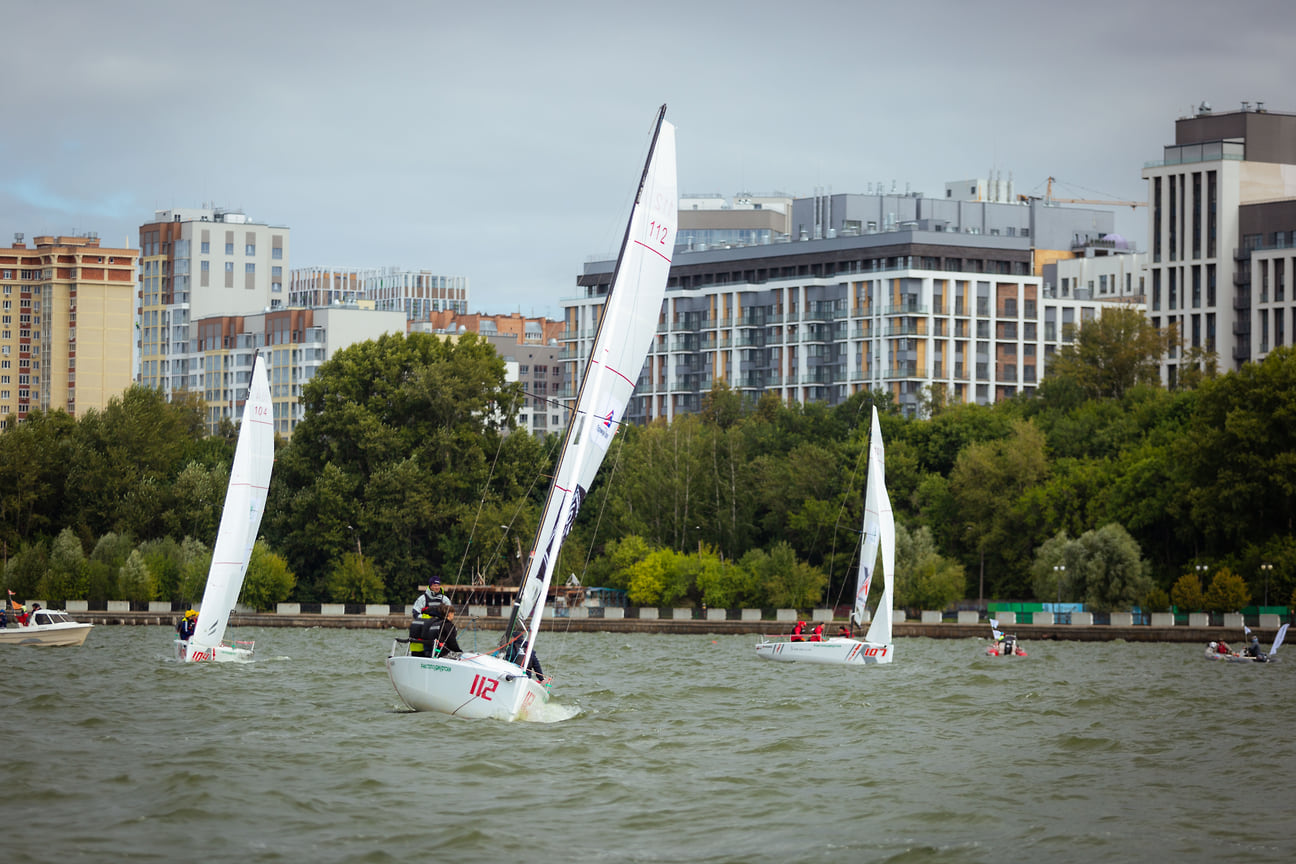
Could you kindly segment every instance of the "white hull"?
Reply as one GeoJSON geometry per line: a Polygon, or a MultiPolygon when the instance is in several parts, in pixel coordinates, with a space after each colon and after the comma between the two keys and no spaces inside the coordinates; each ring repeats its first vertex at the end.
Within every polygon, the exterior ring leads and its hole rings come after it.
{"type": "Polygon", "coordinates": [[[894,644],[873,643],[840,637],[834,637],[820,642],[801,642],[764,640],[756,645],[757,656],[763,659],[787,662],[803,662],[830,665],[880,665],[892,663],[894,656],[894,644]]]}
{"type": "Polygon", "coordinates": [[[492,655],[466,652],[457,659],[397,656],[395,646],[386,663],[390,678],[401,700],[414,711],[432,711],[470,719],[529,720],[540,719],[539,712],[549,699],[549,691],[542,683],[529,677],[517,666],[492,655]]]}
{"type": "Polygon", "coordinates": [[[84,643],[94,625],[86,623],[68,622],[26,626],[10,626],[0,630],[0,644],[51,646],[79,646],[84,643]]]}
{"type": "Polygon", "coordinates": [[[200,662],[204,661],[223,662],[251,662],[254,658],[254,647],[252,642],[237,642],[233,645],[223,642],[219,645],[212,648],[203,649],[195,647],[191,649],[190,643],[176,639],[174,643],[175,658],[182,662],[200,662]]]}

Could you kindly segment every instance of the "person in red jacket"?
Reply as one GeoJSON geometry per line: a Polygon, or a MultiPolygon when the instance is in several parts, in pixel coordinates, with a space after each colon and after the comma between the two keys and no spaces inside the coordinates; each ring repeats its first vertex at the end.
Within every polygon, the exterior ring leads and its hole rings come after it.
{"type": "Polygon", "coordinates": [[[805,621],[798,621],[792,631],[791,640],[797,642],[805,641],[802,635],[805,625],[805,621]]]}
{"type": "Polygon", "coordinates": [[[823,641],[824,622],[820,622],[815,627],[809,640],[813,642],[819,642],[823,641]]]}

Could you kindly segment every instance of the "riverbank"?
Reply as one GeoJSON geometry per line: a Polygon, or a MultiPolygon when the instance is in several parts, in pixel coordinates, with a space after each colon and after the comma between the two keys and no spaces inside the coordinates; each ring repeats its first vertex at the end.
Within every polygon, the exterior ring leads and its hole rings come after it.
{"type": "MultiPolygon", "coordinates": [[[[1241,645],[1243,634],[1240,629],[1221,626],[1182,626],[1044,625],[1022,624],[1002,627],[1025,641],[1107,641],[1193,643],[1204,643],[1222,638],[1241,645]]],[[[738,620],[546,617],[543,629],[582,632],[779,635],[789,632],[788,623],[771,620],[738,620]]],[[[396,630],[405,631],[410,620],[405,615],[234,613],[230,618],[230,627],[269,627],[396,630]]],[[[931,623],[908,621],[892,625],[895,638],[922,637],[940,639],[988,638],[989,628],[987,621],[974,624],[949,622],[931,623]]],[[[74,613],[75,620],[107,626],[174,626],[181,613],[145,611],[81,611],[74,613]]],[[[461,630],[503,631],[508,619],[500,615],[479,616],[461,615],[458,620],[461,630]]],[[[1266,646],[1272,642],[1277,629],[1253,627],[1253,631],[1266,646]]],[[[832,634],[844,620],[831,622],[824,630],[832,634]]]]}

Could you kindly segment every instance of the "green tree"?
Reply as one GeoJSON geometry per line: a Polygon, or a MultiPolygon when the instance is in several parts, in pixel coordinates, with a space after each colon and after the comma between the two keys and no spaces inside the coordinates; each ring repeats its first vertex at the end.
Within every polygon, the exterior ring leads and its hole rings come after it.
{"type": "Polygon", "coordinates": [[[144,603],[156,599],[156,584],[140,549],[132,551],[121,568],[118,577],[118,585],[124,599],[138,603],[144,603]]]}
{"type": "Polygon", "coordinates": [[[206,581],[210,570],[212,555],[212,550],[201,541],[191,537],[185,537],[181,544],[183,567],[177,590],[178,599],[191,607],[200,600],[205,590],[206,581]]]}
{"type": "Polygon", "coordinates": [[[1089,398],[1118,398],[1137,384],[1155,384],[1159,382],[1159,362],[1167,347],[1167,338],[1174,338],[1161,333],[1139,310],[1123,307],[1105,309],[1100,317],[1084,323],[1075,333],[1073,341],[1064,344],[1062,348],[1048,363],[1048,376],[1070,377],[1076,381],[1089,398]]]}
{"type": "Polygon", "coordinates": [[[735,608],[759,602],[759,598],[762,594],[753,574],[731,561],[723,559],[711,548],[705,546],[698,558],[699,564],[695,581],[703,604],[715,608],[735,608]]]}
{"type": "Polygon", "coordinates": [[[778,542],[768,554],[760,549],[752,549],[740,559],[740,566],[752,574],[757,584],[764,589],[763,607],[804,609],[816,606],[822,602],[823,594],[828,582],[827,576],[816,568],[797,560],[791,546],[785,542],[778,542]]]}
{"type": "Polygon", "coordinates": [[[1214,575],[1204,597],[1204,609],[1210,612],[1236,612],[1250,604],[1250,592],[1242,578],[1226,567],[1222,567],[1214,575]]]}
{"type": "Polygon", "coordinates": [[[965,575],[963,566],[941,555],[937,551],[929,527],[921,526],[912,532],[897,522],[896,531],[896,573],[888,578],[895,578],[894,605],[898,608],[925,610],[941,610],[963,597],[965,588],[965,575]]]}
{"type": "Polygon", "coordinates": [[[64,528],[51,545],[47,568],[37,588],[47,602],[57,607],[65,606],[67,599],[83,599],[88,586],[86,559],[80,541],[71,528],[64,528]]]}
{"type": "MultiPolygon", "coordinates": [[[[287,600],[295,584],[295,579],[284,558],[270,551],[264,540],[257,540],[253,547],[239,598],[242,603],[260,611],[273,610],[277,603],[287,600]]],[[[383,602],[382,585],[376,574],[371,574],[372,585],[362,583],[364,588],[373,593],[367,594],[362,590],[360,599],[353,602],[383,602]]]]}
{"type": "Polygon", "coordinates": [[[1171,600],[1177,609],[1184,612],[1194,612],[1203,610],[1205,602],[1200,580],[1195,573],[1186,573],[1175,582],[1170,593],[1171,600]]]}
{"type": "Polygon", "coordinates": [[[1024,501],[1025,493],[1046,479],[1048,471],[1043,435],[1030,421],[1016,421],[1008,438],[968,445],[959,456],[949,477],[949,491],[956,503],[958,524],[963,526],[962,536],[969,569],[979,568],[983,560],[988,580],[988,596],[1010,597],[1023,595],[1027,591],[1029,567],[1039,528],[1032,528],[1033,508],[1024,501]]]}
{"type": "Polygon", "coordinates": [[[347,552],[328,574],[326,583],[329,599],[334,602],[347,603],[358,603],[381,602],[385,599],[384,584],[371,558],[367,559],[356,554],[347,552]]]}
{"type": "Polygon", "coordinates": [[[1066,557],[1073,562],[1075,570],[1071,577],[1083,586],[1085,607],[1093,611],[1104,612],[1132,609],[1153,587],[1137,543],[1122,527],[1113,523],[1084,533],[1074,543],[1078,547],[1075,553],[1066,557]]]}

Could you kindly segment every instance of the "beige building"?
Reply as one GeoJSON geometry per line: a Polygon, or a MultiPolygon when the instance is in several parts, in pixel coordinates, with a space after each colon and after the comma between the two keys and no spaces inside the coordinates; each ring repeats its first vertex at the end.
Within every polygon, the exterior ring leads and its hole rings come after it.
{"type": "Polygon", "coordinates": [[[0,430],[25,417],[30,410],[65,410],[78,417],[90,409],[101,409],[130,386],[133,379],[132,357],[137,250],[101,247],[97,236],[36,236],[34,249],[28,247],[19,233],[11,247],[0,250],[0,430]]]}

